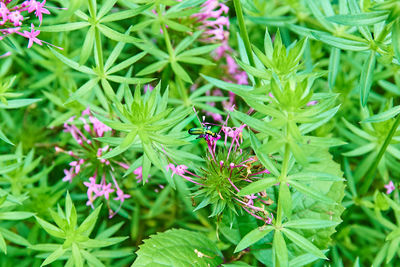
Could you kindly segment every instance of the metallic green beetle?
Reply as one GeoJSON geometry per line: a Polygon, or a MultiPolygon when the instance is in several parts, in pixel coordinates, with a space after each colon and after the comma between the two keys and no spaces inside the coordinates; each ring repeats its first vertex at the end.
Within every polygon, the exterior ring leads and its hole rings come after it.
{"type": "Polygon", "coordinates": [[[197,139],[202,138],[207,136],[211,136],[215,138],[216,137],[219,135],[211,130],[211,126],[206,126],[208,127],[198,128],[192,128],[188,130],[188,133],[191,135],[200,135],[197,138],[197,139]]]}

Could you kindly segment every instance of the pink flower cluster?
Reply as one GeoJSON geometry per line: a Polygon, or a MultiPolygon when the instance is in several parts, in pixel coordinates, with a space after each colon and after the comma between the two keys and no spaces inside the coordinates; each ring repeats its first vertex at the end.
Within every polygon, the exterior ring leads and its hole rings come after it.
{"type": "MultiPolygon", "coordinates": [[[[259,161],[254,155],[244,159],[239,163],[232,162],[236,157],[231,154],[236,153],[241,156],[244,154],[240,147],[243,141],[242,131],[246,126],[245,124],[238,127],[228,127],[227,123],[229,115],[222,126],[220,131],[216,137],[209,135],[204,135],[204,138],[207,143],[208,149],[210,156],[208,159],[215,168],[219,169],[219,174],[229,174],[226,178],[232,187],[232,191],[239,193],[241,189],[233,182],[233,175],[239,176],[240,181],[250,183],[262,178],[258,176],[271,172],[264,168],[255,167],[254,163],[259,161]],[[221,137],[222,131],[224,134],[224,145],[227,150],[217,152],[216,148],[217,142],[221,137]],[[223,153],[226,152],[226,156],[221,160],[216,160],[222,158],[216,153],[223,153]]],[[[268,224],[272,224],[273,214],[265,210],[264,204],[267,205],[273,204],[270,199],[266,200],[267,195],[264,191],[258,193],[241,197],[235,194],[233,198],[240,207],[252,216],[268,224]]],[[[202,188],[206,188],[207,175],[199,175],[189,171],[187,165],[177,165],[170,163],[165,168],[172,171],[172,176],[177,175],[202,188]]],[[[206,127],[213,124],[207,123],[203,121],[201,126],[206,127]]],[[[219,193],[222,200],[225,198],[219,193]]]]}
{"type": "MultiPolygon", "coordinates": [[[[41,25],[43,18],[43,14],[50,14],[49,10],[45,6],[47,0],[44,0],[41,2],[33,0],[27,0],[18,5],[12,5],[12,0],[0,0],[0,40],[1,40],[10,35],[15,33],[28,39],[28,49],[35,43],[42,45],[43,43],[50,44],[37,38],[41,31],[34,29],[34,25],[31,23],[31,31],[21,31],[21,27],[24,23],[26,24],[29,17],[28,14],[33,12],[38,19],[41,25]]],[[[0,56],[0,57],[4,57],[10,53],[8,52],[0,56]]],[[[56,48],[63,49],[58,47],[56,48]]]]}
{"type": "MultiPolygon", "coordinates": [[[[126,198],[130,198],[130,195],[124,193],[117,182],[114,176],[115,168],[120,167],[126,170],[129,169],[129,165],[123,162],[113,160],[103,159],[102,156],[111,150],[109,146],[101,147],[99,142],[94,138],[103,137],[106,132],[112,132],[112,129],[101,122],[97,118],[93,116],[89,109],[84,110],[79,118],[73,116],[64,123],[64,131],[70,133],[74,140],[75,140],[81,149],[71,150],[67,151],[57,146],[55,148],[57,153],[62,152],[67,154],[75,159],[69,163],[69,169],[64,169],[64,175],[63,181],[71,183],[76,176],[81,173],[84,175],[83,170],[90,170],[94,174],[89,178],[89,182],[83,182],[87,189],[88,200],[86,204],[94,209],[93,201],[99,197],[104,197],[107,203],[109,209],[110,219],[118,212],[126,198]],[[116,196],[112,199],[121,203],[119,207],[115,212],[109,207],[110,195],[116,192],[116,196]],[[96,182],[99,176],[100,183],[96,182]],[[112,180],[107,183],[107,178],[112,180]],[[79,126],[83,124],[83,130],[79,126]]],[[[142,180],[142,170],[140,166],[133,172],[138,180],[138,182],[142,180]]]]}
{"type": "MultiPolygon", "coordinates": [[[[239,84],[248,84],[248,77],[245,71],[241,71],[238,66],[233,57],[237,53],[228,45],[229,35],[229,30],[230,24],[228,14],[229,8],[218,0],[208,0],[203,3],[201,12],[193,15],[199,24],[198,29],[204,31],[200,41],[208,43],[221,43],[221,46],[215,49],[214,54],[214,59],[220,61],[218,66],[222,66],[223,73],[222,74],[222,79],[228,82],[239,84]]],[[[235,94],[229,91],[229,100],[222,103],[224,108],[231,111],[235,103],[235,94]]],[[[223,122],[220,114],[210,113],[212,112],[206,112],[207,115],[212,116],[215,121],[223,122]]],[[[223,96],[222,90],[216,89],[211,94],[215,96],[223,96]]],[[[215,102],[211,102],[207,105],[215,106],[215,102]]]]}

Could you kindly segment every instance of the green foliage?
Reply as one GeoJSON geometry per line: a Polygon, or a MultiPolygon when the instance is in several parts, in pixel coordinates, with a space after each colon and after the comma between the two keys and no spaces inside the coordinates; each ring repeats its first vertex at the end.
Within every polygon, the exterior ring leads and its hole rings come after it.
{"type": "Polygon", "coordinates": [[[222,263],[221,253],[214,243],[202,234],[182,229],[173,229],[165,232],[154,235],[147,239],[137,252],[138,258],[132,265],[132,267],[139,266],[185,266],[193,264],[201,266],[216,266],[222,263]]]}
{"type": "Polygon", "coordinates": [[[66,265],[79,266],[83,266],[86,261],[89,265],[106,266],[93,254],[101,248],[111,246],[120,243],[128,237],[110,237],[118,229],[114,229],[105,233],[100,233],[93,239],[89,237],[94,229],[101,207],[96,208],[78,227],[78,214],[69,194],[67,192],[65,203],[65,211],[62,211],[59,207],[57,212],[50,210],[50,214],[56,225],[50,223],[36,216],[36,219],[39,225],[51,236],[64,240],[62,244],[53,243],[37,244],[30,246],[31,249],[45,252],[39,256],[45,258],[41,266],[47,265],[66,256],[67,261],[66,265]]]}

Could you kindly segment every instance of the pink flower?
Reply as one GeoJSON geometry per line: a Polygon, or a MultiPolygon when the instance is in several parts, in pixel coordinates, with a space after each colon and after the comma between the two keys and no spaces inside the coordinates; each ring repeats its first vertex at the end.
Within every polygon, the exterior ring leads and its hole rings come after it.
{"type": "Polygon", "coordinates": [[[395,190],[395,187],[392,181],[390,181],[387,185],[383,186],[387,189],[386,194],[391,194],[391,192],[395,190]]]}
{"type": "Polygon", "coordinates": [[[109,194],[115,191],[115,190],[111,188],[112,184],[110,183],[106,185],[105,182],[102,186],[102,191],[99,193],[102,193],[107,200],[109,199],[109,194]]]}
{"type": "Polygon", "coordinates": [[[118,189],[116,193],[117,193],[117,197],[113,199],[116,200],[121,201],[121,203],[123,203],[125,199],[132,197],[128,194],[124,194],[124,192],[120,189],[118,189]]]}
{"type": "Polygon", "coordinates": [[[40,39],[36,38],[40,33],[40,31],[38,30],[35,31],[34,29],[34,25],[32,23],[31,26],[31,32],[25,31],[23,32],[25,33],[19,34],[29,39],[29,42],[27,47],[30,48],[32,47],[33,43],[34,42],[40,45],[42,45],[42,41],[40,39]]]}
{"type": "Polygon", "coordinates": [[[74,179],[75,175],[73,171],[73,168],[70,168],[70,170],[64,169],[64,171],[65,177],[61,180],[65,182],[69,181],[71,184],[73,177],[74,179]]]}
{"type": "Polygon", "coordinates": [[[44,8],[46,1],[47,0],[43,0],[43,2],[41,3],[37,1],[33,0],[31,0],[29,4],[28,12],[30,13],[34,11],[35,11],[35,14],[38,18],[40,22],[40,24],[42,23],[42,19],[43,15],[41,14],[50,14],[50,12],[45,8],[44,8]]]}
{"type": "Polygon", "coordinates": [[[16,11],[18,10],[14,11],[9,14],[8,15],[8,19],[12,22],[14,26],[19,26],[23,23],[20,22],[25,18],[20,14],[20,11],[16,11]]]}
{"type": "Polygon", "coordinates": [[[93,127],[98,137],[102,137],[105,131],[106,132],[111,131],[112,129],[98,120],[98,119],[92,116],[90,116],[89,119],[93,125],[93,127]]]}

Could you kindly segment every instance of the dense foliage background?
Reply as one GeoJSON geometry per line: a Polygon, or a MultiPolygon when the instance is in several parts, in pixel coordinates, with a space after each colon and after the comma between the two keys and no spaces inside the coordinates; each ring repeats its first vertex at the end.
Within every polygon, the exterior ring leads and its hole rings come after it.
{"type": "Polygon", "coordinates": [[[400,203],[398,186],[400,174],[400,105],[400,2],[396,0],[232,0],[102,0],[36,1],[0,0],[0,266],[205,266],[398,266],[400,262],[400,203]]]}

